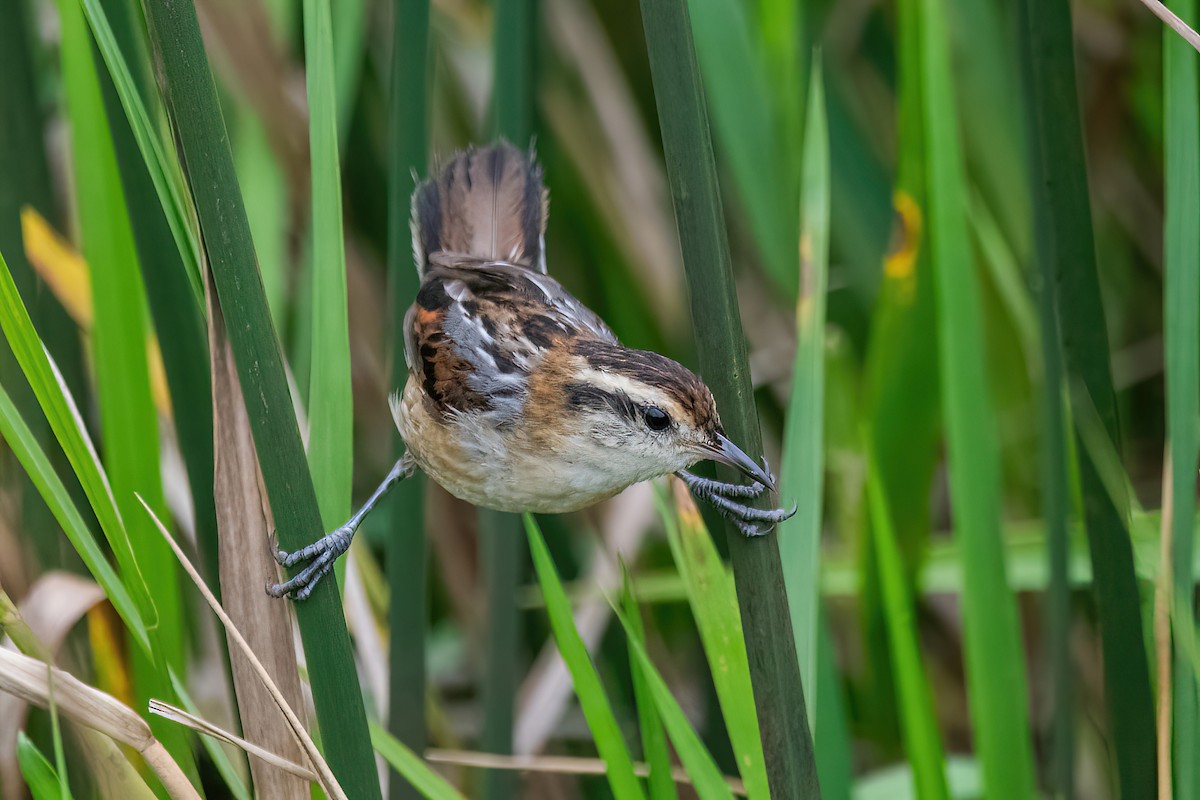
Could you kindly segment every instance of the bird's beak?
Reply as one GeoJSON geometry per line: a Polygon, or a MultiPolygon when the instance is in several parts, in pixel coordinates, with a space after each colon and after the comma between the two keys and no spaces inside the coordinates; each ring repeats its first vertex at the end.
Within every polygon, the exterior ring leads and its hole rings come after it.
{"type": "Polygon", "coordinates": [[[718,432],[715,443],[710,451],[710,459],[728,465],[738,470],[748,477],[773,491],[777,490],[775,482],[763,466],[753,460],[735,444],[722,434],[718,432]]]}

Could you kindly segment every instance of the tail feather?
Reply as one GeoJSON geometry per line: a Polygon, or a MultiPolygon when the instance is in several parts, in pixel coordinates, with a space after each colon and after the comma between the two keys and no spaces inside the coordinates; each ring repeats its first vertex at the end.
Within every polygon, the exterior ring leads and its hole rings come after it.
{"type": "Polygon", "coordinates": [[[480,149],[469,148],[456,154],[437,175],[418,186],[412,197],[412,227],[415,259],[419,271],[423,274],[432,255],[441,252],[485,260],[510,262],[545,273],[544,240],[548,201],[541,170],[532,153],[525,153],[502,141],[480,149]]]}

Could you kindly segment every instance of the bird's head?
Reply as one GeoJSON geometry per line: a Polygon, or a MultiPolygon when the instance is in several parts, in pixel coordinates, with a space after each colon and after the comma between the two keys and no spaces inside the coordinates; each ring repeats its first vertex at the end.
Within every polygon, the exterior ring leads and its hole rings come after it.
{"type": "Polygon", "coordinates": [[[696,374],[674,361],[656,353],[626,348],[615,344],[589,340],[576,343],[561,387],[562,417],[572,432],[571,443],[579,460],[624,485],[682,470],[701,460],[713,460],[734,467],[753,480],[773,490],[775,486],[768,472],[725,436],[712,393],[696,374]]]}

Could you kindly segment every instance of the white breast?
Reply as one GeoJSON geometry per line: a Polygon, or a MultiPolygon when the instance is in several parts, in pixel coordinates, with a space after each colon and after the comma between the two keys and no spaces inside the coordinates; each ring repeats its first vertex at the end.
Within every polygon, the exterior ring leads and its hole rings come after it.
{"type": "Polygon", "coordinates": [[[509,512],[564,513],[584,508],[611,497],[631,484],[651,477],[644,464],[628,463],[606,447],[598,453],[594,444],[583,441],[568,441],[550,453],[548,448],[533,443],[523,430],[509,428],[502,431],[477,414],[460,414],[446,422],[431,416],[422,398],[418,380],[410,379],[403,394],[391,397],[391,406],[396,426],[419,467],[449,493],[474,505],[509,512]]]}

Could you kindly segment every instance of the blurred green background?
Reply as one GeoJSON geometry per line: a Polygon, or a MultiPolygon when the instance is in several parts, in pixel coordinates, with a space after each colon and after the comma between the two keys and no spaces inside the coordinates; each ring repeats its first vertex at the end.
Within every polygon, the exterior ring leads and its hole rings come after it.
{"type": "MultiPolygon", "coordinates": [[[[764,451],[801,512],[777,532],[816,756],[823,797],[1199,797],[1194,617],[1195,478],[1200,441],[1200,102],[1195,51],[1135,0],[688,0],[643,0],[690,13],[764,451]]],[[[4,459],[0,479],[0,587],[13,610],[0,625],[27,655],[45,658],[143,713],[148,698],[165,698],[228,730],[287,729],[237,693],[225,639],[134,494],[166,522],[239,620],[258,615],[268,533],[288,549],[336,526],[379,483],[399,453],[386,397],[404,381],[395,327],[415,289],[406,224],[412,182],[460,147],[502,135],[535,148],[550,191],[549,271],[608,322],[624,343],[701,365],[691,293],[718,291],[683,264],[660,120],[675,109],[647,55],[658,31],[634,0],[195,0],[218,103],[209,114],[203,59],[186,59],[190,0],[9,0],[0,7],[0,232],[4,459]],[[309,457],[305,465],[285,402],[260,414],[247,388],[248,423],[216,412],[211,396],[241,397],[218,368],[208,281],[215,280],[243,387],[290,392],[309,457]],[[279,529],[233,504],[212,471],[252,430],[279,529]],[[269,353],[274,332],[287,373],[249,367],[250,341],[269,353]],[[247,575],[227,577],[225,564],[249,550],[247,575]],[[228,147],[237,181],[213,179],[228,147]],[[251,286],[255,256],[266,308],[251,286]]],[[[766,781],[733,587],[711,556],[729,552],[666,487],[637,486],[595,510],[538,520],[549,559],[534,567],[520,519],[477,513],[430,482],[410,482],[366,521],[340,580],[349,640],[332,589],[297,616],[308,662],[285,693],[315,713],[334,773],[375,781],[365,725],[317,684],[338,682],[387,758],[391,796],[550,798],[723,796],[722,773],[755,798],[766,781]],[[582,678],[589,661],[562,636],[579,633],[600,681],[582,678]],[[624,777],[628,760],[650,762],[650,781],[624,777]],[[441,783],[382,731],[427,756],[441,783]],[[687,773],[677,790],[660,776],[671,761],[687,773]],[[677,708],[652,689],[660,676],[677,708]]],[[[86,737],[53,713],[0,715],[0,797],[115,796],[86,737]]],[[[266,790],[242,753],[155,718],[153,732],[206,796],[295,796],[298,784],[266,790]]],[[[293,628],[281,603],[251,641],[295,674],[293,628]]],[[[133,756],[134,782],[165,797],[158,778],[133,756]]],[[[250,459],[226,472],[260,497],[250,459]]],[[[1172,0],[1172,11],[1193,21],[1195,0],[1172,0]]]]}

